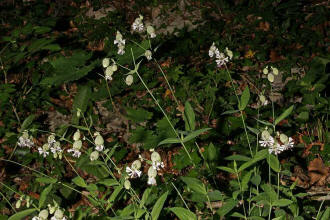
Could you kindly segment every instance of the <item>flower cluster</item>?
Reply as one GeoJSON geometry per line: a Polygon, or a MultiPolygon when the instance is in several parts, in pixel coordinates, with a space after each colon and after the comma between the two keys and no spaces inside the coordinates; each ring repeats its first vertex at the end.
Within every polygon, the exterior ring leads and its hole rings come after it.
{"type": "Polygon", "coordinates": [[[21,206],[22,202],[25,202],[26,207],[29,208],[32,203],[32,201],[30,197],[31,196],[22,195],[21,197],[20,195],[19,201],[18,199],[15,205],[16,209],[19,209],[21,206]]]}
{"type": "Polygon", "coordinates": [[[267,65],[263,70],[263,74],[267,75],[267,77],[268,81],[272,83],[273,81],[274,83],[274,76],[279,74],[279,72],[277,68],[270,66],[270,69],[267,65]]]}
{"type": "Polygon", "coordinates": [[[212,59],[215,55],[217,66],[220,67],[224,65],[230,61],[228,60],[231,60],[233,56],[233,52],[226,47],[226,48],[224,52],[220,52],[218,48],[216,47],[214,41],[209,50],[209,55],[212,59]]]}
{"type": "Polygon", "coordinates": [[[99,156],[99,152],[102,152],[104,149],[104,140],[102,136],[101,136],[99,132],[95,132],[94,134],[95,138],[94,142],[95,146],[95,150],[90,154],[90,160],[92,161],[97,160],[99,156]]]}
{"type": "Polygon", "coordinates": [[[138,18],[136,18],[132,25],[132,30],[138,32],[142,32],[144,30],[143,17],[141,14],[138,18]]]}
{"type": "Polygon", "coordinates": [[[18,142],[18,144],[17,142],[18,146],[22,147],[26,147],[31,148],[34,144],[32,136],[31,137],[28,133],[28,131],[24,131],[22,135],[19,137],[18,142]]]}
{"type": "Polygon", "coordinates": [[[161,160],[161,158],[158,152],[154,151],[151,155],[152,165],[149,169],[148,172],[148,184],[150,185],[154,185],[158,184],[156,182],[157,171],[161,169],[159,168],[164,168],[164,164],[161,160]]]}
{"type": "Polygon", "coordinates": [[[53,135],[48,136],[47,143],[46,143],[41,147],[38,148],[38,153],[44,157],[47,157],[45,156],[49,155],[49,151],[51,151],[53,153],[53,157],[56,158],[62,159],[63,150],[61,149],[60,142],[56,141],[55,139],[55,135],[51,134],[53,135]]]}
{"type": "Polygon", "coordinates": [[[68,153],[72,153],[72,156],[75,157],[79,158],[81,155],[80,148],[81,150],[82,145],[82,141],[80,140],[81,136],[80,132],[78,129],[74,134],[73,138],[74,142],[72,148],[68,149],[67,151],[68,153]]]}
{"type": "Polygon", "coordinates": [[[259,142],[262,147],[268,147],[269,149],[269,153],[273,153],[276,155],[277,155],[286,150],[293,148],[294,144],[294,142],[292,138],[290,137],[288,137],[284,134],[277,133],[276,136],[277,137],[272,137],[266,128],[262,133],[261,135],[261,139],[259,142]]]}
{"type": "Polygon", "coordinates": [[[118,68],[115,62],[112,59],[113,63],[114,64],[110,65],[110,59],[108,58],[104,58],[102,62],[103,68],[105,68],[105,79],[107,80],[111,80],[113,79],[112,76],[115,71],[117,71],[118,68]]]}
{"type": "Polygon", "coordinates": [[[114,44],[117,45],[118,49],[118,52],[116,52],[120,55],[123,55],[125,52],[125,41],[122,37],[122,35],[118,30],[116,34],[116,39],[114,40],[114,44]]]}
{"type": "Polygon", "coordinates": [[[65,216],[63,211],[55,201],[53,206],[49,204],[48,205],[48,209],[44,209],[39,212],[38,216],[35,216],[31,219],[34,220],[44,220],[48,219],[49,215],[54,215],[49,219],[52,220],[67,220],[67,217],[65,216]]]}

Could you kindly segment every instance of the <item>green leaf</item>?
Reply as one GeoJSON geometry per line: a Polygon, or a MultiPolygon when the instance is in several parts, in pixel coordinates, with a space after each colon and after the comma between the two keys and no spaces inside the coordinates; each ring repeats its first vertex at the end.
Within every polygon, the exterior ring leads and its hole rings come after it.
{"type": "Polygon", "coordinates": [[[157,220],[163,207],[168,195],[168,192],[166,192],[158,199],[153,207],[151,214],[152,220],[157,220]]]}
{"type": "Polygon", "coordinates": [[[32,209],[28,209],[18,212],[7,219],[10,220],[21,220],[25,217],[31,214],[36,211],[38,210],[35,208],[30,208],[32,209]]]}
{"type": "Polygon", "coordinates": [[[177,217],[181,220],[197,220],[197,216],[192,212],[189,210],[185,208],[179,207],[173,207],[168,209],[173,212],[174,212],[177,217]]]}
{"type": "Polygon", "coordinates": [[[293,203],[294,202],[288,199],[277,199],[279,200],[275,200],[272,204],[272,206],[280,207],[284,207],[289,205],[293,203]]]}
{"type": "Polygon", "coordinates": [[[294,106],[293,104],[292,106],[291,106],[283,112],[280,116],[275,119],[275,125],[276,125],[292,113],[294,106]]]}
{"type": "Polygon", "coordinates": [[[238,201],[233,199],[230,199],[226,201],[222,207],[217,210],[217,213],[222,217],[223,217],[233,209],[235,208],[238,203],[238,201]]]}
{"type": "Polygon", "coordinates": [[[261,184],[261,187],[265,193],[269,196],[270,199],[275,199],[277,196],[276,192],[274,190],[271,185],[267,184],[263,184],[262,186],[261,184]]]}
{"type": "Polygon", "coordinates": [[[184,114],[185,128],[186,131],[194,131],[195,129],[195,114],[193,109],[191,105],[187,100],[185,103],[184,114]]]}
{"type": "Polygon", "coordinates": [[[232,217],[236,217],[245,219],[245,216],[243,214],[236,212],[235,212],[230,216],[232,217]]]}
{"type": "Polygon", "coordinates": [[[231,168],[222,166],[218,167],[217,168],[230,173],[235,174],[235,170],[231,168]]]}
{"type": "Polygon", "coordinates": [[[241,112],[239,111],[241,110],[229,110],[224,112],[220,115],[234,114],[233,113],[241,112]]]}
{"type": "Polygon", "coordinates": [[[85,188],[87,187],[87,185],[82,177],[78,176],[72,179],[73,184],[74,183],[78,186],[85,188]]]}
{"type": "Polygon", "coordinates": [[[123,188],[123,187],[119,185],[120,186],[117,186],[115,187],[113,192],[108,200],[108,203],[110,203],[114,202],[119,194],[123,188]]]}
{"type": "Polygon", "coordinates": [[[145,121],[152,118],[153,113],[145,110],[144,109],[140,109],[126,108],[126,113],[127,113],[126,117],[130,120],[131,120],[136,123],[144,122],[145,121]]]}
{"type": "Polygon", "coordinates": [[[52,184],[50,185],[43,190],[40,196],[39,201],[39,209],[43,206],[45,201],[46,201],[48,195],[52,189],[53,185],[52,184]]]}
{"type": "Polygon", "coordinates": [[[97,182],[99,183],[97,184],[101,184],[109,187],[118,185],[118,182],[114,179],[105,179],[97,182]]]}
{"type": "Polygon", "coordinates": [[[164,140],[159,143],[158,146],[166,144],[169,144],[180,143],[180,140],[177,138],[168,138],[164,140]]]}
{"type": "Polygon", "coordinates": [[[326,220],[330,219],[330,207],[327,207],[327,208],[324,212],[321,218],[321,220],[326,220]]]}
{"type": "Polygon", "coordinates": [[[261,182],[261,176],[257,174],[258,175],[256,175],[251,178],[251,182],[256,186],[259,186],[261,182]]]}
{"type": "Polygon", "coordinates": [[[36,178],[36,181],[40,183],[51,184],[53,184],[57,182],[57,179],[53,178],[45,177],[40,177],[36,178]]]}
{"type": "Polygon", "coordinates": [[[244,161],[248,161],[252,159],[252,158],[242,155],[236,154],[234,155],[230,155],[232,156],[225,157],[225,160],[229,160],[244,161]]]}
{"type": "Polygon", "coordinates": [[[209,130],[211,130],[211,128],[202,128],[204,129],[200,129],[192,132],[187,135],[183,140],[184,143],[189,141],[203,133],[209,130]]]}
{"type": "Polygon", "coordinates": [[[250,91],[248,86],[247,85],[241,96],[239,108],[240,111],[241,109],[241,111],[245,109],[249,101],[250,97],[250,91]]]}
{"type": "Polygon", "coordinates": [[[144,205],[149,197],[150,194],[152,190],[152,188],[147,188],[144,192],[140,202],[140,206],[138,207],[143,208],[144,205]]]}
{"type": "Polygon", "coordinates": [[[198,193],[205,195],[207,195],[207,192],[205,186],[201,181],[196,178],[188,177],[181,177],[181,178],[187,185],[190,189],[198,193]]]}
{"type": "Polygon", "coordinates": [[[22,124],[21,127],[20,131],[22,132],[23,131],[27,129],[31,124],[35,118],[35,116],[36,115],[32,114],[30,115],[26,118],[25,119],[22,124]]]}
{"type": "MultiPolygon", "coordinates": [[[[80,79],[89,73],[95,66],[99,64],[99,60],[96,60],[89,65],[85,65],[91,57],[92,53],[87,53],[84,51],[75,51],[71,57],[60,56],[50,62],[54,69],[54,73],[50,76],[43,78],[40,84],[49,85],[54,85],[56,86],[68,82],[80,79]]],[[[58,49],[54,45],[49,48],[54,50],[58,49]]]]}
{"type": "Polygon", "coordinates": [[[258,151],[251,160],[246,162],[239,167],[238,172],[240,172],[244,170],[257,162],[265,158],[268,154],[268,150],[267,149],[263,149],[265,150],[258,151]]]}
{"type": "Polygon", "coordinates": [[[253,170],[250,171],[243,176],[241,186],[242,184],[242,191],[246,191],[248,188],[248,184],[251,178],[251,177],[253,170]]]}
{"type": "Polygon", "coordinates": [[[215,147],[212,142],[211,142],[208,147],[207,150],[207,158],[211,161],[215,160],[217,156],[217,151],[215,147]]]}
{"type": "Polygon", "coordinates": [[[271,154],[269,154],[268,158],[267,156],[267,161],[271,168],[276,172],[280,172],[280,163],[278,159],[275,155],[271,154]]]}
{"type": "MultiPolygon", "coordinates": [[[[211,129],[212,128],[205,128],[201,129],[194,131],[190,133],[185,137],[182,140],[183,143],[187,142],[193,139],[203,133],[211,129]]],[[[180,139],[176,138],[168,138],[164,140],[159,143],[158,146],[165,144],[181,143],[180,139]]]]}
{"type": "Polygon", "coordinates": [[[78,91],[74,99],[73,106],[73,110],[72,124],[78,124],[79,120],[78,116],[77,115],[78,109],[80,109],[82,115],[86,111],[88,102],[91,97],[91,88],[88,86],[82,86],[78,91]]]}

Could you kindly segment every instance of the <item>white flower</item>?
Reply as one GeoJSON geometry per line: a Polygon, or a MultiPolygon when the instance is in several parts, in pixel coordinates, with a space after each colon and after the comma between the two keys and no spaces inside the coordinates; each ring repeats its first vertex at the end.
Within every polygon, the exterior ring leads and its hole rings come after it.
{"type": "Polygon", "coordinates": [[[133,82],[133,75],[129,74],[126,78],[125,81],[128,86],[130,86],[133,82]]]}
{"type": "Polygon", "coordinates": [[[279,73],[278,69],[274,67],[271,67],[271,69],[274,75],[278,75],[279,73]]]}
{"type": "Polygon", "coordinates": [[[80,153],[79,149],[72,148],[67,150],[68,153],[72,153],[72,156],[78,158],[81,156],[81,151],[80,153]]]}
{"type": "Polygon", "coordinates": [[[18,143],[18,146],[22,147],[26,147],[31,148],[34,144],[32,137],[30,136],[29,135],[27,131],[24,131],[22,135],[22,136],[19,137],[18,141],[17,145],[18,143]]]}
{"type": "Polygon", "coordinates": [[[209,50],[209,55],[211,58],[215,55],[218,55],[219,53],[219,51],[217,47],[216,48],[214,41],[209,50]]]}
{"type": "Polygon", "coordinates": [[[39,153],[41,156],[42,154],[44,158],[45,157],[50,154],[49,153],[48,151],[49,149],[49,144],[44,144],[43,146],[38,148],[39,153]]]}
{"type": "Polygon", "coordinates": [[[290,136],[288,140],[288,141],[282,145],[286,151],[287,150],[290,149],[294,147],[294,142],[292,138],[290,136]]]}
{"type": "Polygon", "coordinates": [[[152,162],[152,167],[156,170],[160,170],[160,168],[164,168],[165,167],[163,162],[155,161],[152,162]]]}
{"type": "Polygon", "coordinates": [[[125,46],[123,45],[119,45],[118,48],[117,54],[122,55],[125,53],[124,48],[125,50],[125,46]]]}
{"type": "Polygon", "coordinates": [[[150,50],[146,50],[144,55],[146,56],[147,60],[151,60],[152,58],[152,52],[150,50]]]}
{"type": "Polygon", "coordinates": [[[50,147],[50,151],[54,154],[58,153],[59,151],[59,153],[63,152],[63,151],[60,146],[60,143],[59,142],[55,142],[55,144],[54,144],[50,147]]]}
{"type": "Polygon", "coordinates": [[[284,146],[280,144],[276,141],[273,145],[268,148],[270,149],[268,149],[270,154],[274,152],[275,155],[277,155],[284,151],[285,150],[284,146]]]}
{"type": "Polygon", "coordinates": [[[134,169],[127,166],[126,168],[126,172],[130,178],[136,178],[141,176],[142,175],[142,171],[138,170],[139,169],[134,169]]]}
{"type": "Polygon", "coordinates": [[[147,183],[149,185],[157,185],[157,183],[155,177],[149,177],[147,183]]]}
{"type": "Polygon", "coordinates": [[[144,25],[142,21],[143,19],[144,18],[140,15],[138,18],[136,18],[132,25],[132,27],[133,31],[142,32],[144,29],[144,25]]]}
{"type": "Polygon", "coordinates": [[[104,68],[108,67],[110,63],[110,59],[109,58],[105,58],[102,60],[102,64],[104,68]]]}
{"type": "Polygon", "coordinates": [[[124,50],[125,48],[125,41],[126,40],[122,39],[122,36],[120,32],[118,31],[117,30],[116,39],[114,41],[115,46],[117,43],[118,48],[118,52],[116,52],[120,55],[122,55],[126,52],[124,50]]]}
{"type": "Polygon", "coordinates": [[[36,216],[35,216],[31,219],[34,220],[42,220],[40,217],[36,216]]]}
{"type": "Polygon", "coordinates": [[[99,151],[99,152],[103,151],[104,147],[104,145],[96,145],[95,150],[99,151]]]}
{"type": "Polygon", "coordinates": [[[150,38],[155,38],[156,36],[155,31],[153,27],[149,25],[148,27],[147,25],[147,32],[150,36],[150,38]]]}
{"type": "Polygon", "coordinates": [[[230,59],[226,56],[225,55],[224,53],[218,53],[220,54],[216,55],[216,59],[217,57],[216,62],[218,67],[220,67],[226,64],[229,60],[230,59]]]}
{"type": "Polygon", "coordinates": [[[264,139],[259,141],[260,145],[263,147],[272,147],[274,144],[274,138],[271,136],[269,136],[268,139],[264,139]]]}

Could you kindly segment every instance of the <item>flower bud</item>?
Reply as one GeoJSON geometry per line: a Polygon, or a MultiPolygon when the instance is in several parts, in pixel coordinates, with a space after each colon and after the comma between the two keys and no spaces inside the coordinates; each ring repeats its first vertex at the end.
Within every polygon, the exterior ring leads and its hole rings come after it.
{"type": "Polygon", "coordinates": [[[141,167],[141,161],[140,160],[136,160],[132,163],[131,168],[135,170],[139,170],[141,167]]]}
{"type": "Polygon", "coordinates": [[[17,208],[15,209],[19,209],[21,206],[21,200],[18,200],[16,203],[15,207],[17,208]]]}
{"type": "Polygon", "coordinates": [[[80,131],[78,128],[77,130],[74,134],[73,139],[75,141],[79,140],[81,136],[80,131]]]}
{"type": "Polygon", "coordinates": [[[57,219],[62,219],[64,215],[63,211],[61,209],[57,209],[54,214],[54,217],[57,219]]]}
{"type": "Polygon", "coordinates": [[[269,82],[274,82],[274,75],[270,73],[270,75],[269,73],[267,77],[269,82]]]}
{"type": "Polygon", "coordinates": [[[263,70],[263,74],[267,75],[268,73],[268,66],[266,66],[263,70]]]}
{"type": "Polygon", "coordinates": [[[272,71],[274,75],[278,75],[279,73],[278,69],[274,67],[271,67],[272,71]]]}
{"type": "Polygon", "coordinates": [[[155,178],[157,175],[157,170],[156,170],[151,166],[150,168],[149,166],[148,173],[148,177],[153,178],[155,178]]]}
{"type": "Polygon", "coordinates": [[[261,136],[263,140],[268,140],[270,136],[270,132],[269,134],[268,130],[264,130],[263,132],[262,130],[261,136]]]}
{"type": "Polygon", "coordinates": [[[126,83],[129,87],[133,82],[133,76],[132,75],[128,75],[125,80],[126,83]]]}
{"type": "Polygon", "coordinates": [[[280,134],[280,140],[283,144],[287,144],[289,140],[290,139],[286,136],[288,135],[282,134],[280,134]]]}
{"type": "Polygon", "coordinates": [[[118,68],[116,64],[113,64],[111,67],[111,68],[113,72],[117,71],[118,68]]]}
{"type": "Polygon", "coordinates": [[[109,76],[112,76],[113,74],[113,70],[111,66],[108,66],[105,71],[105,74],[109,76]]]}
{"type": "Polygon", "coordinates": [[[82,141],[80,140],[78,140],[73,143],[73,148],[79,150],[81,149],[82,145],[82,141]]]}
{"type": "Polygon", "coordinates": [[[45,210],[40,211],[39,215],[38,215],[41,219],[46,220],[48,217],[49,213],[47,209],[43,209],[45,210]]]}
{"type": "Polygon", "coordinates": [[[110,63],[110,59],[109,58],[105,58],[102,60],[102,64],[104,68],[107,68],[108,67],[110,63]]]}
{"type": "Polygon", "coordinates": [[[124,185],[125,189],[128,190],[131,188],[131,184],[129,180],[125,180],[124,185]]]}
{"type": "Polygon", "coordinates": [[[42,148],[44,151],[48,151],[49,149],[50,148],[48,143],[47,143],[43,145],[42,148]]]}
{"type": "Polygon", "coordinates": [[[158,152],[154,151],[151,155],[151,160],[154,162],[160,162],[161,160],[161,158],[158,152]]]}
{"type": "Polygon", "coordinates": [[[104,144],[104,140],[102,136],[101,135],[97,135],[95,139],[95,145],[100,146],[98,145],[103,145],[104,144]]]}
{"type": "Polygon", "coordinates": [[[93,161],[97,160],[99,156],[99,152],[97,151],[93,151],[90,156],[90,160],[93,161]]]}
{"type": "Polygon", "coordinates": [[[55,142],[55,137],[52,133],[52,135],[48,136],[48,143],[51,144],[55,142]]]}
{"type": "Polygon", "coordinates": [[[49,213],[52,214],[55,212],[56,208],[55,206],[50,206],[52,205],[48,204],[49,213]]]}
{"type": "Polygon", "coordinates": [[[259,99],[261,103],[265,103],[266,99],[264,95],[260,95],[259,98],[259,99]]]}

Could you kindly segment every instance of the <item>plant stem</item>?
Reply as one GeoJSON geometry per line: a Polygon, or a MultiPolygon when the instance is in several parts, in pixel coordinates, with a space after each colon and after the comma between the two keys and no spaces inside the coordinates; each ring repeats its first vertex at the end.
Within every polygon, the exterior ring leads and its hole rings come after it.
{"type": "MultiPolygon", "coordinates": [[[[195,164],[192,159],[189,153],[189,152],[186,147],[178,133],[169,119],[167,115],[163,109],[160,105],[156,98],[155,98],[153,94],[148,87],[140,75],[137,70],[135,72],[144,86],[147,90],[150,95],[154,101],[165,117],[172,129],[175,133],[177,137],[180,141],[180,142],[187,154],[190,160],[193,165],[194,167],[195,165],[195,164]]],[[[135,67],[136,69],[136,65],[133,52],[132,49],[131,50],[133,61],[135,67]]]]}

